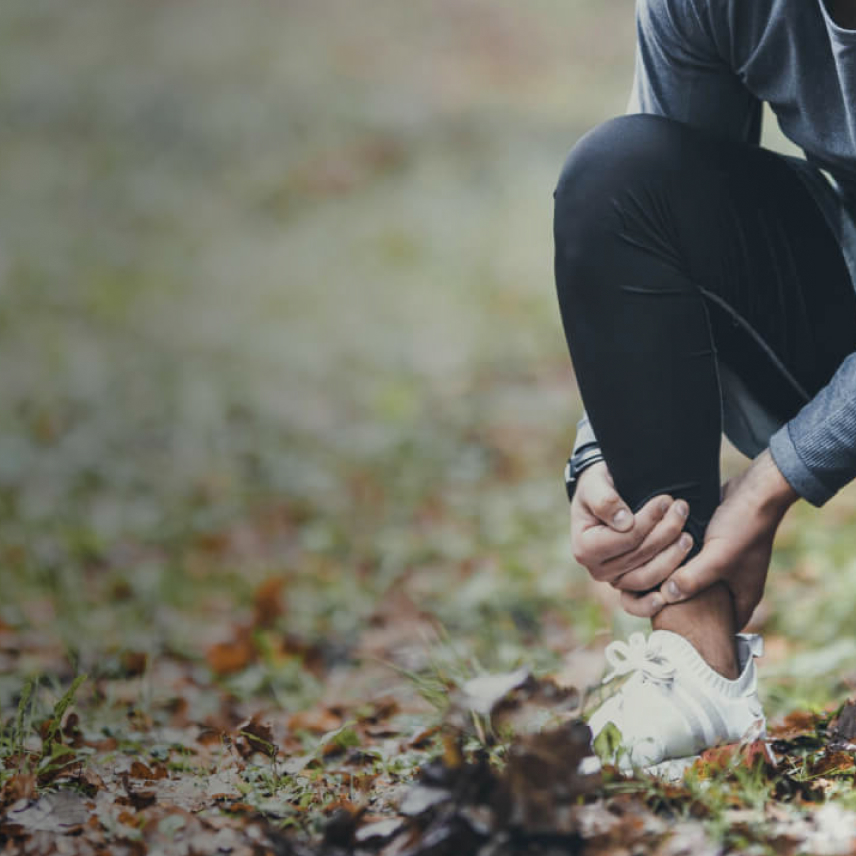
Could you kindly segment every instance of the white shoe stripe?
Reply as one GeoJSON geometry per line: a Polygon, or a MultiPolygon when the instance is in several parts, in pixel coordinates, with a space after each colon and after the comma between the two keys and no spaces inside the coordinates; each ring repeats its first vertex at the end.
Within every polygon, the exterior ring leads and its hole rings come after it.
{"type": "Polygon", "coordinates": [[[710,747],[725,739],[730,738],[730,731],[715,705],[704,695],[700,693],[691,693],[687,687],[680,684],[677,688],[686,705],[692,708],[704,725],[705,740],[704,747],[710,747]]]}
{"type": "Polygon", "coordinates": [[[724,741],[728,741],[731,737],[731,730],[727,725],[715,704],[708,696],[700,694],[693,697],[697,705],[703,709],[708,717],[714,732],[712,741],[710,745],[724,741]]]}
{"type": "Polygon", "coordinates": [[[709,729],[705,729],[703,722],[696,712],[689,696],[683,688],[677,682],[672,686],[671,700],[675,707],[680,711],[689,727],[696,747],[709,745],[708,734],[709,729]]]}

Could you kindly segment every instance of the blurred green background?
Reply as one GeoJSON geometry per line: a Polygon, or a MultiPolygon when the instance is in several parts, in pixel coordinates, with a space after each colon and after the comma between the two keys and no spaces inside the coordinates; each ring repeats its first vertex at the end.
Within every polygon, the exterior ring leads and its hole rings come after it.
{"type": "MultiPolygon", "coordinates": [[[[250,609],[254,590],[271,576],[285,581],[283,630],[322,649],[330,669],[354,666],[379,615],[412,609],[437,617],[460,654],[499,669],[524,661],[590,680],[613,624],[610,602],[571,561],[561,471],[580,408],[560,327],[552,283],[551,192],[566,153],[583,131],[624,110],[634,65],[632,0],[375,0],[360,4],[329,0],[79,0],[7,0],[0,8],[0,569],[0,623],[17,640],[0,683],[0,701],[9,704],[24,672],[57,667],[94,669],[125,649],[199,657],[250,609]]],[[[788,524],[775,562],[780,584],[764,615],[779,652],[833,646],[841,664],[856,652],[846,635],[850,612],[852,500],[844,498],[824,517],[800,508],[788,524]]],[[[324,693],[323,682],[298,665],[286,674],[245,677],[247,694],[272,682],[299,707],[324,693]]],[[[841,688],[841,675],[812,682],[776,664],[781,698],[820,698],[841,688]]],[[[401,660],[418,669],[430,659],[420,643],[401,660]]]]}

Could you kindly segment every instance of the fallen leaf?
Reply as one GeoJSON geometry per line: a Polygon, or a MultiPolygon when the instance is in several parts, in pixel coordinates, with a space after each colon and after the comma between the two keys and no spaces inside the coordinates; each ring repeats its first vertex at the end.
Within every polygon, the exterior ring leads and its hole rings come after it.
{"type": "Polygon", "coordinates": [[[129,776],[147,781],[153,781],[163,779],[168,777],[168,770],[162,765],[155,765],[154,770],[136,758],[132,763],[128,772],[129,776]]]}
{"type": "Polygon", "coordinates": [[[65,834],[71,834],[80,830],[87,820],[90,813],[86,797],[69,791],[59,791],[55,793],[45,794],[35,801],[21,800],[10,808],[0,823],[0,827],[7,834],[15,834],[15,830],[34,832],[38,831],[65,834]]]}
{"type": "Polygon", "coordinates": [[[255,717],[239,725],[234,742],[235,747],[242,757],[249,758],[255,751],[272,758],[276,756],[278,748],[274,741],[272,729],[259,721],[259,716],[255,717]]]}
{"type": "Polygon", "coordinates": [[[839,714],[830,726],[830,734],[840,741],[852,742],[856,734],[856,702],[848,701],[842,708],[839,714]]]}
{"type": "Polygon", "coordinates": [[[355,841],[360,844],[366,844],[370,846],[376,846],[389,840],[403,828],[405,821],[400,818],[388,818],[366,824],[358,828],[354,836],[355,841]]]}
{"type": "Polygon", "coordinates": [[[464,757],[461,748],[461,742],[459,734],[446,729],[443,734],[442,740],[443,750],[442,760],[447,769],[459,769],[464,763],[464,757]]]}
{"type": "Polygon", "coordinates": [[[206,654],[206,658],[212,670],[218,675],[228,675],[242,670],[255,660],[257,653],[249,628],[243,627],[237,627],[231,640],[215,644],[209,648],[206,654]]]}
{"type": "Polygon", "coordinates": [[[851,753],[844,751],[833,751],[825,753],[818,759],[812,763],[809,769],[812,776],[823,776],[851,774],[856,770],[856,761],[851,753]]]}
{"type": "Polygon", "coordinates": [[[452,795],[450,791],[446,789],[428,786],[423,784],[416,784],[407,791],[398,808],[402,815],[414,817],[422,814],[434,806],[451,799],[452,795]]]}
{"type": "Polygon", "coordinates": [[[771,770],[775,768],[778,762],[766,740],[758,739],[747,743],[738,743],[721,745],[704,750],[692,765],[693,769],[699,777],[705,778],[731,770],[737,767],[748,769],[753,769],[760,765],[771,770]]]}
{"type": "Polygon", "coordinates": [[[342,801],[333,808],[332,814],[324,828],[324,842],[329,845],[341,847],[349,847],[353,842],[358,822],[365,809],[364,807],[359,807],[347,801],[342,801]]]}
{"type": "Polygon", "coordinates": [[[142,809],[154,804],[157,798],[157,792],[148,788],[148,790],[138,789],[132,785],[129,774],[126,772],[119,777],[125,791],[125,795],[120,795],[116,797],[116,803],[122,805],[127,805],[132,807],[136,810],[142,809]]]}
{"type": "Polygon", "coordinates": [[[15,803],[22,799],[28,800],[35,795],[37,782],[36,775],[31,771],[27,770],[15,773],[5,782],[0,793],[0,806],[15,803]]]}
{"type": "Polygon", "coordinates": [[[277,576],[266,580],[258,586],[253,596],[253,626],[258,627],[271,627],[279,617],[284,614],[285,608],[282,599],[282,592],[285,581],[283,577],[277,576]]]}
{"type": "Polygon", "coordinates": [[[335,730],[342,725],[343,717],[329,709],[331,708],[312,708],[297,713],[291,716],[288,721],[288,728],[293,731],[298,731],[302,730],[317,734],[323,734],[335,730]]]}
{"type": "Polygon", "coordinates": [[[495,732],[518,734],[529,733],[551,728],[579,713],[580,695],[573,686],[560,686],[549,678],[529,680],[498,701],[491,715],[491,724],[495,732]]]}
{"type": "Polygon", "coordinates": [[[459,691],[453,695],[451,705],[463,711],[465,717],[471,712],[486,716],[490,714],[496,705],[514,689],[521,686],[531,677],[528,670],[522,668],[510,673],[482,675],[467,681],[461,686],[459,691]]]}
{"type": "Polygon", "coordinates": [[[359,723],[374,724],[379,724],[394,717],[399,711],[400,706],[397,700],[393,698],[381,698],[372,702],[369,711],[358,712],[357,719],[359,723]]]}
{"type": "Polygon", "coordinates": [[[770,725],[769,730],[769,735],[771,739],[779,741],[791,741],[803,738],[815,738],[820,717],[816,714],[807,710],[798,710],[788,714],[781,723],[770,725]]]}
{"type": "Polygon", "coordinates": [[[79,717],[76,712],[72,711],[66,715],[64,723],[61,729],[66,745],[76,749],[81,748],[84,744],[84,738],[79,726],[79,717]]]}
{"type": "Polygon", "coordinates": [[[148,665],[148,653],[127,650],[122,652],[120,659],[122,669],[125,675],[129,677],[135,677],[144,674],[148,665]]]}
{"type": "Polygon", "coordinates": [[[523,736],[510,746],[504,780],[510,804],[506,817],[510,826],[522,828],[530,833],[572,833],[576,827],[576,820],[570,810],[578,798],[597,789],[601,782],[601,772],[585,773],[580,771],[583,760],[592,756],[590,728],[580,720],[569,722],[549,731],[523,736]]]}
{"type": "Polygon", "coordinates": [[[441,727],[440,725],[434,725],[425,729],[424,729],[419,732],[406,744],[411,748],[419,749],[424,748],[428,745],[433,737],[440,731],[441,727]]]}
{"type": "Polygon", "coordinates": [[[315,676],[320,678],[326,671],[326,660],[324,650],[320,645],[308,642],[293,634],[285,634],[279,640],[277,648],[278,657],[291,658],[296,657],[300,659],[304,667],[315,676]]]}

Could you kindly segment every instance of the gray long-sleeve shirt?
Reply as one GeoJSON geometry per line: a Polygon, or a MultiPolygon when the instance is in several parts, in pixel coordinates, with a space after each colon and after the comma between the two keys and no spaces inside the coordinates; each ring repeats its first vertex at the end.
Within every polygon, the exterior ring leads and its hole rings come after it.
{"type": "MultiPolygon", "coordinates": [[[[769,103],[784,134],[804,150],[806,160],[789,159],[819,204],[841,243],[851,278],[856,284],[856,30],[844,29],[833,21],[822,0],[637,0],[637,55],[631,111],[662,115],[757,145],[760,138],[762,102],[769,103]]],[[[810,502],[820,506],[856,476],[856,353],[846,358],[828,384],[785,426],[779,426],[749,400],[736,377],[724,385],[724,427],[738,425],[741,450],[753,456],[767,444],[780,470],[796,491],[810,502]]],[[[597,441],[585,416],[579,427],[575,448],[597,441]]]]}

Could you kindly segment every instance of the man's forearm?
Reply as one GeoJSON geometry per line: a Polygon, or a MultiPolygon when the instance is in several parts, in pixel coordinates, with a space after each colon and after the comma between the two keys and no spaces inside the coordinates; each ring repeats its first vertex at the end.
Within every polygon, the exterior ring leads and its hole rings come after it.
{"type": "Polygon", "coordinates": [[[770,438],[770,449],[774,460],[783,475],[800,495],[816,506],[822,505],[856,476],[856,354],[852,354],[844,360],[827,385],[823,388],[784,426],[770,438]]]}

